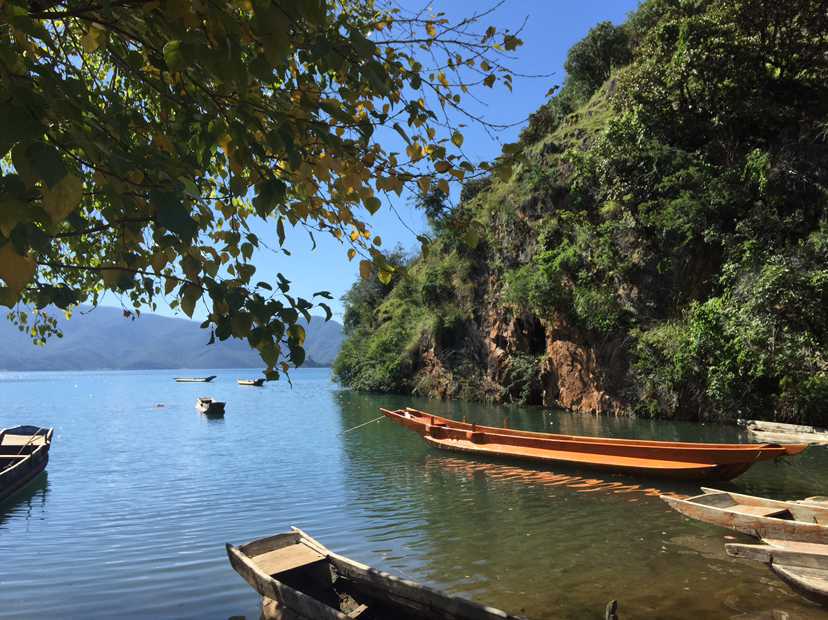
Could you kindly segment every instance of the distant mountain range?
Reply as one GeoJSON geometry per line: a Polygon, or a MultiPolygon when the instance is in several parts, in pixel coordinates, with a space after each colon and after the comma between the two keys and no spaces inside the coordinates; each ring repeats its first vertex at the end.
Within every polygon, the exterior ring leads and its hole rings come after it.
{"type": "MultiPolygon", "coordinates": [[[[33,346],[30,338],[9,321],[3,312],[0,318],[0,370],[66,370],[192,368],[263,368],[263,363],[255,350],[251,349],[246,341],[233,339],[208,345],[209,331],[200,328],[198,322],[146,313],[134,321],[124,317],[121,309],[101,306],[95,309],[77,308],[70,320],[66,320],[61,309],[48,312],[57,319],[63,338],[50,338],[44,347],[33,346]]],[[[314,316],[309,324],[301,320],[306,329],[305,349],[307,357],[304,366],[331,366],[343,339],[341,324],[314,316]]]]}

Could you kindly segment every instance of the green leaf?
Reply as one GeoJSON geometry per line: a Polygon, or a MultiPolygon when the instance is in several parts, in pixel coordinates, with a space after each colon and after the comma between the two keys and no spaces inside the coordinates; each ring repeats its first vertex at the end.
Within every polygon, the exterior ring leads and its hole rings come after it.
{"type": "Polygon", "coordinates": [[[198,228],[197,223],[191,218],[187,209],[179,200],[177,195],[169,192],[157,191],[153,191],[150,195],[150,200],[156,211],[156,220],[158,224],[185,239],[191,239],[196,235],[198,228]]]}
{"type": "Polygon", "coordinates": [[[379,210],[381,206],[381,201],[376,197],[372,196],[372,197],[365,198],[363,202],[365,207],[371,215],[375,214],[379,210]]]}
{"type": "Polygon", "coordinates": [[[171,72],[181,72],[186,66],[186,62],[184,56],[184,43],[179,40],[172,40],[165,44],[162,51],[165,63],[171,72]]]}
{"type": "Polygon", "coordinates": [[[31,167],[32,172],[40,179],[44,181],[49,188],[55,187],[66,175],[67,171],[59,151],[54,146],[38,141],[29,145],[25,150],[25,155],[31,167]]]}
{"type": "Polygon", "coordinates": [[[19,299],[20,293],[33,278],[36,270],[36,264],[33,258],[26,256],[22,256],[16,252],[11,242],[6,242],[0,249],[0,277],[5,283],[10,296],[19,299]]]}
{"type": "Polygon", "coordinates": [[[451,140],[454,145],[459,148],[461,147],[464,141],[464,136],[458,131],[454,131],[451,137],[451,140]]]}
{"type": "Polygon", "coordinates": [[[58,223],[63,221],[77,208],[81,201],[83,194],[83,183],[80,178],[71,174],[67,174],[53,187],[44,191],[43,205],[53,222],[58,223]]]}
{"type": "Polygon", "coordinates": [[[32,110],[13,101],[0,101],[0,158],[4,157],[12,146],[17,142],[37,139],[42,136],[44,129],[32,110]]]}
{"type": "Polygon", "coordinates": [[[196,303],[202,292],[200,288],[192,284],[188,284],[183,289],[181,299],[181,309],[190,317],[192,317],[196,303]]]}

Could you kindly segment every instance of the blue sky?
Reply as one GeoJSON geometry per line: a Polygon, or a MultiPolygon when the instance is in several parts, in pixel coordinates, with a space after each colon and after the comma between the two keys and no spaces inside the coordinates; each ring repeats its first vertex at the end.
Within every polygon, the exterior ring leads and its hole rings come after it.
{"type": "MultiPolygon", "coordinates": [[[[627,14],[638,6],[638,0],[580,0],[573,2],[558,0],[509,0],[482,23],[483,29],[490,24],[514,31],[526,22],[520,37],[524,41],[510,65],[516,73],[528,75],[553,74],[547,78],[515,78],[512,93],[501,86],[479,92],[486,99],[482,104],[470,103],[476,113],[495,123],[511,123],[523,121],[545,101],[545,93],[555,84],[561,83],[564,76],[563,65],[568,49],[600,21],[624,22],[627,14]]],[[[290,257],[263,251],[253,258],[257,269],[256,279],[274,281],[276,272],[280,272],[292,282],[290,293],[310,299],[313,292],[326,289],[336,298],[329,302],[338,321],[342,318],[341,297],[358,277],[358,261],[348,262],[346,255],[347,247],[327,236],[316,234],[317,248],[312,252],[309,236],[298,228],[292,232],[289,228],[285,247],[292,253],[290,257]]],[[[415,234],[428,230],[423,214],[411,206],[405,197],[394,200],[393,209],[386,203],[370,220],[373,231],[381,236],[386,250],[399,245],[412,252],[419,247],[415,234]]],[[[464,129],[465,141],[463,148],[467,156],[477,161],[495,159],[503,143],[514,142],[520,131],[520,126],[505,130],[492,138],[481,128],[470,125],[464,129]]],[[[490,8],[494,3],[468,0],[462,2],[434,1],[430,5],[402,0],[400,4],[410,9],[431,5],[433,12],[445,11],[449,18],[459,18],[490,8]]],[[[254,226],[255,231],[270,247],[277,247],[275,224],[259,223],[254,226]]],[[[167,307],[158,307],[161,314],[177,315],[167,307]]],[[[194,318],[203,319],[203,312],[198,309],[194,318]]]]}

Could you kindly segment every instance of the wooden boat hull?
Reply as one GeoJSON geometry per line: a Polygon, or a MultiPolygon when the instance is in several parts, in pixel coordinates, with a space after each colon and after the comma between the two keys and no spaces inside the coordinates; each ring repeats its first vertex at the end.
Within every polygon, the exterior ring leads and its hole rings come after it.
{"type": "Polygon", "coordinates": [[[765,562],[777,576],[796,592],[811,601],[824,606],[828,606],[828,546],[820,545],[810,545],[801,550],[789,545],[778,548],[773,545],[751,545],[731,543],[724,545],[729,556],[765,562]]]}
{"type": "Polygon", "coordinates": [[[234,569],[261,595],[273,603],[266,606],[279,613],[280,618],[348,620],[366,611],[374,618],[469,620],[508,620],[517,618],[500,610],[448,595],[411,581],[399,578],[336,554],[297,528],[291,532],[257,540],[238,547],[226,545],[229,560],[234,569]]]}
{"type": "Polygon", "coordinates": [[[380,409],[383,414],[396,423],[421,435],[428,444],[441,449],[475,454],[487,457],[529,460],[547,463],[562,463],[574,466],[614,471],[634,475],[641,475],[688,480],[728,480],[740,475],[758,461],[801,452],[807,447],[803,445],[743,444],[713,444],[586,437],[520,431],[506,428],[485,427],[452,420],[407,408],[395,411],[380,409]]]}
{"type": "Polygon", "coordinates": [[[660,497],[672,508],[685,516],[740,532],[758,538],[828,544],[828,507],[824,507],[800,504],[796,502],[785,502],[706,489],[707,493],[686,499],[664,496],[660,497]]]}
{"type": "Polygon", "coordinates": [[[0,432],[0,502],[1,502],[26,486],[47,468],[51,440],[53,429],[39,429],[35,427],[16,427],[12,429],[6,429],[0,432]],[[42,431],[43,442],[29,446],[24,443],[17,442],[13,443],[8,441],[12,436],[25,437],[24,432],[33,434],[38,431],[42,431]]]}

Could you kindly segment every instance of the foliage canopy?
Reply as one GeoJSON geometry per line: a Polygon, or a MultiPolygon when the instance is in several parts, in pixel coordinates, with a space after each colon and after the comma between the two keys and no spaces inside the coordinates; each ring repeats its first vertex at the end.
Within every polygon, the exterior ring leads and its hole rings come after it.
{"type": "MultiPolygon", "coordinates": [[[[271,282],[256,276],[253,254],[268,244],[250,230],[255,218],[271,221],[281,246],[291,228],[332,235],[349,245],[348,259],[360,259],[360,272],[389,282],[393,271],[365,222],[388,192],[400,194],[407,188],[448,187],[448,181],[474,175],[478,169],[462,154],[462,96],[473,87],[512,82],[502,58],[521,43],[513,33],[478,28],[483,13],[452,24],[442,14],[409,14],[371,0],[227,0],[218,2],[136,1],[76,2],[4,0],[0,2],[0,223],[0,303],[69,308],[81,302],[97,303],[104,290],[118,294],[134,309],[154,306],[162,294],[191,317],[201,301],[214,338],[243,337],[260,352],[271,378],[304,360],[302,327],[296,322],[314,303],[289,295],[289,280],[281,273],[271,282]],[[390,133],[404,146],[399,153],[386,147],[390,133]]],[[[54,325],[41,313],[32,319],[22,310],[12,315],[41,342],[54,325]]]]}

